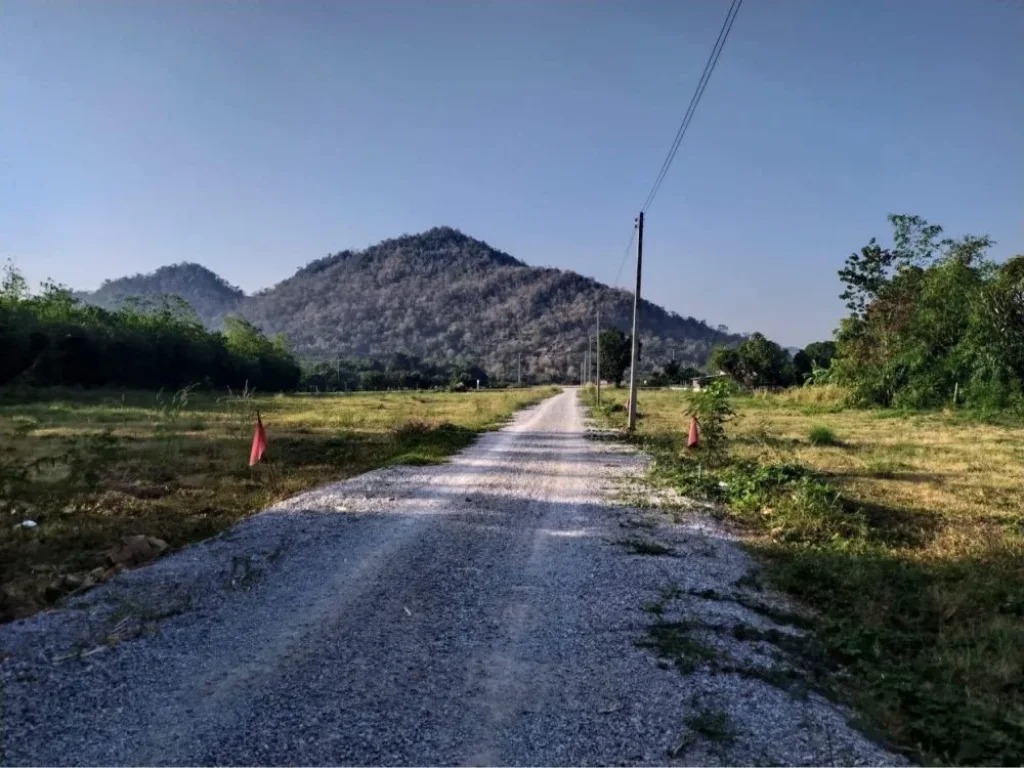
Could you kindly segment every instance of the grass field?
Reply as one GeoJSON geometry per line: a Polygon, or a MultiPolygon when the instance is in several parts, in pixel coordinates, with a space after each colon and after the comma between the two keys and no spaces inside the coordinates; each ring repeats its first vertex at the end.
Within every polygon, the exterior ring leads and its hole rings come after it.
{"type": "MultiPolygon", "coordinates": [[[[809,651],[808,665],[818,667],[832,689],[856,706],[868,728],[917,759],[938,763],[1019,765],[1024,761],[1024,424],[1006,415],[999,424],[961,412],[906,413],[846,408],[842,391],[829,388],[809,388],[777,394],[739,397],[733,402],[737,417],[727,424],[729,456],[719,467],[696,467],[701,458],[686,451],[685,391],[641,391],[637,440],[658,459],[651,480],[722,502],[722,511],[737,523],[775,585],[797,596],[817,612],[817,642],[809,651]]],[[[605,411],[597,416],[618,425],[624,415],[605,411]]]]}
{"type": "Polygon", "coordinates": [[[371,393],[350,395],[284,396],[215,395],[184,391],[177,394],[39,391],[0,394],[0,599],[0,621],[28,615],[63,595],[62,580],[71,586],[104,563],[104,552],[119,543],[122,536],[142,534],[163,539],[173,548],[213,535],[246,515],[307,488],[392,463],[433,463],[468,445],[479,432],[502,425],[515,410],[555,393],[553,388],[456,393],[371,393]],[[251,470],[247,464],[257,408],[268,431],[267,460],[251,470]],[[26,519],[38,524],[31,529],[20,525],[26,519]]]}

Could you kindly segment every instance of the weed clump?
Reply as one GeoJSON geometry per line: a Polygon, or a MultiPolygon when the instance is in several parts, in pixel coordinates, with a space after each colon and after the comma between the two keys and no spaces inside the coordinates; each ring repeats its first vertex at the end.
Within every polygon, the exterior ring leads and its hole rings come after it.
{"type": "Polygon", "coordinates": [[[736,734],[728,713],[722,710],[717,710],[702,708],[685,719],[685,724],[695,732],[710,741],[718,743],[730,743],[735,740],[736,734]]]}
{"type": "Polygon", "coordinates": [[[831,427],[824,425],[813,425],[809,431],[808,437],[811,444],[817,446],[831,446],[838,445],[839,441],[834,431],[831,427]]]}

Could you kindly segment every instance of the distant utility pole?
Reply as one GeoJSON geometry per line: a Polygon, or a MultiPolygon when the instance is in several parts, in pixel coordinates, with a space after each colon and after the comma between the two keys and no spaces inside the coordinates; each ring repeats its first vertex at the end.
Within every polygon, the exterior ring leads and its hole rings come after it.
{"type": "Polygon", "coordinates": [[[520,387],[522,382],[521,375],[521,350],[517,354],[517,383],[520,387]]]}
{"type": "Polygon", "coordinates": [[[594,340],[592,335],[588,334],[588,348],[589,352],[588,375],[592,384],[595,382],[594,369],[595,361],[594,340]]]}
{"type": "Polygon", "coordinates": [[[632,342],[629,403],[628,414],[628,430],[633,431],[636,425],[637,401],[637,371],[639,355],[638,318],[641,292],[642,256],[644,215],[642,210],[638,217],[638,242],[636,280],[632,329],[632,342]]]}
{"type": "Polygon", "coordinates": [[[601,395],[600,344],[600,307],[598,306],[596,310],[596,333],[595,337],[596,341],[596,399],[597,405],[601,406],[601,395]]]}

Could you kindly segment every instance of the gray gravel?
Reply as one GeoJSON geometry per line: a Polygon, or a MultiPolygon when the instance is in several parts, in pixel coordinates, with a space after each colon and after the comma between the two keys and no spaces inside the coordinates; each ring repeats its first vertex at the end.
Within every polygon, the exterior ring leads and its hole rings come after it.
{"type": "Polygon", "coordinates": [[[119,577],[61,608],[0,628],[2,760],[8,764],[889,764],[900,762],[849,727],[846,714],[816,695],[787,691],[751,672],[794,663],[764,639],[736,640],[734,624],[800,634],[741,604],[781,605],[780,599],[745,585],[754,566],[727,535],[695,512],[673,525],[654,513],[622,504],[623,484],[641,473],[644,459],[616,443],[589,439],[572,389],[522,413],[506,429],[485,436],[446,465],[385,469],[309,492],[244,521],[225,534],[119,577]],[[697,621],[694,637],[714,654],[684,674],[642,644],[647,638],[654,603],[664,619],[697,621]],[[672,557],[635,554],[629,538],[657,540],[673,548],[672,557]]]}

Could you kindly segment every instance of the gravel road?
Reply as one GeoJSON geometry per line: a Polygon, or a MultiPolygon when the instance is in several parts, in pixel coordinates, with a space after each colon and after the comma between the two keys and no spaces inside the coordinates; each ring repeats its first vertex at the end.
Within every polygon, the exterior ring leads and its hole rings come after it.
{"type": "Polygon", "coordinates": [[[575,391],[570,390],[526,411],[441,466],[388,468],[309,492],[246,520],[221,536],[120,576],[63,607],[0,628],[1,758],[5,764],[900,764],[849,726],[845,714],[817,695],[790,687],[781,671],[795,663],[780,647],[800,642],[800,631],[778,619],[781,600],[758,588],[754,565],[723,532],[694,512],[677,521],[637,503],[643,488],[629,482],[643,470],[643,458],[620,444],[588,436],[575,391]],[[668,645],[650,648],[654,622],[671,629],[668,645]],[[655,557],[650,541],[668,549],[655,557]]]}

